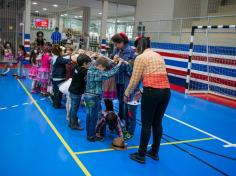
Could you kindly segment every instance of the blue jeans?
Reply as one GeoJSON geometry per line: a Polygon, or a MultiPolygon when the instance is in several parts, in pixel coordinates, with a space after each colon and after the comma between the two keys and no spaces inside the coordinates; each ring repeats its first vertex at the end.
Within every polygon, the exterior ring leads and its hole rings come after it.
{"type": "Polygon", "coordinates": [[[53,105],[56,107],[57,107],[61,106],[62,95],[64,95],[60,92],[59,88],[59,84],[60,84],[65,81],[63,80],[59,81],[54,81],[52,82],[53,88],[54,97],[53,101],[53,105]]]}
{"type": "Polygon", "coordinates": [[[127,105],[128,104],[124,103],[123,98],[124,100],[125,85],[123,84],[118,84],[116,85],[117,87],[117,93],[119,104],[119,112],[118,114],[121,120],[125,120],[123,121],[127,122],[127,118],[128,114],[127,105]]]}
{"type": "Polygon", "coordinates": [[[127,131],[131,134],[133,135],[135,131],[136,125],[136,120],[137,110],[138,106],[136,105],[128,105],[128,110],[129,114],[128,112],[129,115],[127,127],[127,131]]]}
{"type": "Polygon", "coordinates": [[[95,132],[96,128],[95,130],[97,124],[98,118],[101,113],[101,101],[100,97],[95,95],[85,94],[85,97],[84,97],[86,105],[86,125],[87,137],[89,137],[91,138],[96,136],[95,132]]]}
{"type": "Polygon", "coordinates": [[[78,120],[78,116],[77,115],[80,105],[82,95],[79,95],[70,93],[71,102],[70,113],[70,118],[73,119],[78,120]]]}

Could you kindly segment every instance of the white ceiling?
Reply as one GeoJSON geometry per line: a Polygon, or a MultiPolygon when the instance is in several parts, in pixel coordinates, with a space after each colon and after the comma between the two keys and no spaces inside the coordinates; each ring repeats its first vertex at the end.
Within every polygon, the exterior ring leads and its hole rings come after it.
{"type": "MultiPolygon", "coordinates": [[[[37,5],[32,4],[31,9],[32,12],[39,11],[39,15],[46,14],[52,14],[56,13],[61,14],[67,14],[72,17],[75,16],[82,16],[82,9],[85,7],[90,7],[91,9],[91,19],[97,19],[101,18],[101,14],[98,13],[102,12],[102,1],[100,0],[69,0],[69,2],[67,5],[67,1],[63,0],[32,0],[32,3],[37,1],[37,5]],[[58,5],[58,7],[53,7],[54,3],[58,5]],[[43,8],[47,8],[46,12],[45,10],[44,12],[43,8]]],[[[130,4],[135,5],[136,4],[136,0],[126,0],[128,1],[122,0],[108,0],[110,1],[108,9],[108,18],[116,17],[117,16],[119,17],[134,16],[135,12],[135,6],[129,6],[131,5],[130,4]],[[116,4],[110,2],[114,2],[123,3],[118,5],[118,10],[116,4]],[[128,4],[130,5],[124,5],[124,4],[128,4]]]]}

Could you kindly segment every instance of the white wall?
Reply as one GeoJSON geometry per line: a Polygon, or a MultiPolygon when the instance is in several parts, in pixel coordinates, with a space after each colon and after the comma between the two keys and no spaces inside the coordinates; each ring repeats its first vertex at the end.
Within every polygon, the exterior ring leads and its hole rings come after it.
{"type": "Polygon", "coordinates": [[[137,0],[136,13],[136,21],[144,21],[153,20],[164,19],[168,19],[172,18],[173,14],[174,2],[174,0],[137,0]]]}
{"type": "MultiPolygon", "coordinates": [[[[135,17],[135,21],[137,22],[135,25],[134,31],[137,32],[137,28],[139,20],[140,21],[149,21],[165,19],[171,19],[173,18],[174,6],[174,0],[137,0],[136,13],[135,17]]],[[[144,22],[143,25],[144,25],[146,29],[145,30],[152,39],[156,39],[158,38],[157,33],[153,33],[153,32],[157,32],[161,28],[166,30],[170,30],[171,28],[171,24],[169,23],[165,23],[161,24],[161,26],[159,22],[144,22]]]]}

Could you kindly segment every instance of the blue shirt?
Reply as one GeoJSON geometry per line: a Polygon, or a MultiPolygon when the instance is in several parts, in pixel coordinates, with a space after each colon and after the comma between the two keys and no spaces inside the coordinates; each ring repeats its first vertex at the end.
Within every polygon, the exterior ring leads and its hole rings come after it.
{"type": "Polygon", "coordinates": [[[56,31],[54,32],[53,32],[51,36],[52,42],[53,44],[58,43],[61,41],[61,33],[57,31],[56,31]]]}
{"type": "MultiPolygon", "coordinates": [[[[132,60],[136,58],[135,52],[134,51],[129,44],[126,44],[121,50],[117,48],[115,48],[111,57],[112,58],[116,55],[118,55],[123,59],[126,61],[132,60]]],[[[131,75],[131,69],[130,65],[122,64],[117,74],[116,75],[116,83],[119,84],[125,84],[127,77],[129,78],[131,75]]]]}
{"type": "Polygon", "coordinates": [[[103,81],[108,79],[114,75],[116,74],[120,67],[120,65],[118,65],[114,67],[110,70],[108,71],[103,71],[98,69],[94,66],[93,66],[88,70],[87,75],[87,80],[86,89],[85,93],[96,94],[94,95],[102,96],[103,91],[102,89],[103,81]]]}

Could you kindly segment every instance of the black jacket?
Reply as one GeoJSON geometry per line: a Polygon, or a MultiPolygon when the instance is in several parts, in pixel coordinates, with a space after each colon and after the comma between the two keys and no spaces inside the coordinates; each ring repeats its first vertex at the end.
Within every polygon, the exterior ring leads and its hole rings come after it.
{"type": "Polygon", "coordinates": [[[72,81],[71,84],[69,88],[69,92],[73,94],[81,95],[85,93],[84,92],[86,88],[86,80],[87,72],[88,70],[86,68],[82,67],[78,67],[76,68],[75,69],[72,77],[72,81]]]}
{"type": "Polygon", "coordinates": [[[63,57],[59,56],[58,56],[54,64],[53,63],[52,78],[55,79],[65,79],[66,75],[66,69],[65,65],[70,62],[72,61],[69,59],[64,59],[63,57]]]}

